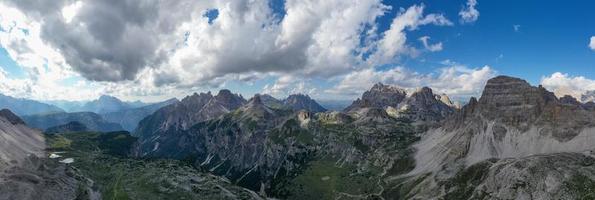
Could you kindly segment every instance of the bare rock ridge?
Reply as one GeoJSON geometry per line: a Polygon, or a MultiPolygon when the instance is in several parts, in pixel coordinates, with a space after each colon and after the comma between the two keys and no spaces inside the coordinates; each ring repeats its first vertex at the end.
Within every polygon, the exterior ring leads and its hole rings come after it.
{"type": "Polygon", "coordinates": [[[79,176],[75,170],[57,161],[46,158],[45,147],[46,149],[45,139],[40,131],[27,127],[21,119],[9,110],[0,110],[0,199],[45,199],[49,200],[70,199],[99,199],[100,197],[96,195],[90,195],[94,191],[89,187],[88,180],[79,176]]]}
{"type": "Polygon", "coordinates": [[[0,109],[0,116],[9,122],[14,125],[20,124],[24,125],[25,123],[22,119],[10,111],[11,110],[6,109],[2,109],[1,111],[0,109]]]}
{"type": "Polygon", "coordinates": [[[467,105],[443,123],[441,127],[429,130],[420,143],[416,144],[418,151],[415,157],[418,163],[417,172],[424,171],[433,171],[455,163],[462,163],[466,166],[491,158],[517,158],[531,155],[564,152],[579,152],[592,149],[595,142],[595,112],[585,109],[583,104],[568,96],[559,99],[551,92],[540,86],[535,87],[523,80],[516,78],[504,76],[499,76],[489,80],[479,100],[472,98],[467,105]]]}
{"type": "Polygon", "coordinates": [[[398,118],[405,118],[417,122],[438,122],[455,112],[455,106],[446,95],[436,95],[429,87],[424,87],[412,93],[408,96],[407,91],[398,87],[377,83],[368,91],[364,92],[361,98],[356,100],[348,107],[343,111],[348,112],[358,112],[358,110],[375,108],[384,110],[391,116],[398,118]]]}
{"type": "Polygon", "coordinates": [[[310,98],[310,96],[302,94],[294,94],[289,96],[283,101],[285,105],[287,105],[296,111],[303,110],[316,113],[320,112],[324,112],[327,110],[326,109],[317,103],[317,102],[310,98]]]}
{"type": "Polygon", "coordinates": [[[0,147],[0,167],[2,166],[1,162],[10,163],[22,163],[28,155],[36,155],[42,157],[44,156],[45,141],[43,136],[40,131],[27,127],[20,118],[7,109],[0,110],[0,141],[2,141],[2,145],[0,147]]]}
{"type": "Polygon", "coordinates": [[[134,133],[137,136],[150,136],[155,134],[153,133],[162,133],[167,131],[184,130],[200,122],[216,118],[224,114],[234,110],[245,104],[246,100],[241,95],[233,94],[228,90],[222,90],[214,97],[210,92],[206,93],[194,94],[186,97],[179,102],[171,104],[155,111],[153,114],[140,121],[138,126],[134,133]]]}
{"type": "Polygon", "coordinates": [[[589,109],[588,104],[583,104],[570,96],[558,98],[551,92],[540,86],[535,87],[521,79],[505,76],[498,76],[488,81],[480,99],[471,98],[470,102],[450,118],[442,122],[441,126],[427,131],[419,142],[413,146],[416,148],[415,159],[416,167],[409,174],[416,182],[409,193],[411,199],[583,199],[590,189],[584,190],[575,185],[593,185],[595,181],[595,170],[593,166],[595,159],[594,149],[595,139],[595,112],[589,109]]]}
{"type": "Polygon", "coordinates": [[[407,95],[406,91],[400,88],[394,87],[396,86],[385,85],[381,83],[377,83],[369,90],[364,93],[361,98],[354,101],[351,105],[344,109],[345,112],[349,112],[354,111],[361,108],[370,107],[375,107],[384,109],[390,106],[395,108],[405,99],[407,95]]]}

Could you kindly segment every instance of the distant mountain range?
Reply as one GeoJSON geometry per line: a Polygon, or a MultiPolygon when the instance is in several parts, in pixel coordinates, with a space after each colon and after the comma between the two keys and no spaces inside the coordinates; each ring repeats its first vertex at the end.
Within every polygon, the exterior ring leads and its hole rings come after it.
{"type": "Polygon", "coordinates": [[[104,119],[110,122],[117,123],[121,125],[126,130],[130,132],[134,131],[141,120],[148,116],[152,114],[157,110],[165,106],[179,102],[174,98],[165,101],[147,105],[141,107],[128,109],[112,112],[101,114],[104,119]]]}
{"type": "Polygon", "coordinates": [[[55,105],[61,108],[67,112],[92,112],[100,114],[115,112],[141,107],[149,105],[148,103],[140,102],[141,101],[127,102],[123,101],[115,97],[107,95],[101,95],[98,99],[90,101],[66,101],[62,100],[54,101],[47,101],[47,103],[55,105]]]}
{"type": "Polygon", "coordinates": [[[0,94],[0,109],[8,109],[10,110],[18,115],[24,115],[45,114],[61,112],[64,112],[64,110],[58,107],[51,105],[32,100],[27,99],[15,98],[7,96],[0,94]]]}
{"type": "Polygon", "coordinates": [[[96,131],[106,132],[115,131],[119,131],[124,130],[120,124],[107,121],[101,117],[101,115],[91,112],[76,112],[74,113],[56,113],[50,114],[32,115],[22,116],[22,118],[26,123],[29,127],[37,128],[43,130],[53,127],[64,125],[73,122],[79,122],[84,125],[89,129],[87,130],[96,131]]]}

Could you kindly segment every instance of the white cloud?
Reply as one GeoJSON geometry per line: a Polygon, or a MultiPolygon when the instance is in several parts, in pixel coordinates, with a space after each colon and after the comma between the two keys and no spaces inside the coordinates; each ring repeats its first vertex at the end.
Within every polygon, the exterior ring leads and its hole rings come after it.
{"type": "MultiPolygon", "coordinates": [[[[408,8],[400,8],[389,29],[384,32],[377,31],[377,19],[393,8],[382,4],[382,0],[331,0],[322,2],[313,0],[286,0],[285,5],[285,16],[279,17],[270,7],[268,0],[232,0],[202,1],[186,0],[167,2],[156,0],[144,0],[138,1],[124,0],[113,3],[102,1],[83,1],[61,0],[34,3],[13,0],[0,2],[0,43],[10,55],[28,74],[26,79],[10,79],[11,81],[22,81],[37,93],[21,93],[22,97],[42,98],[92,98],[102,92],[126,97],[161,96],[171,93],[180,93],[199,88],[216,88],[231,80],[250,81],[269,76],[279,77],[278,81],[268,86],[271,92],[311,92],[308,82],[294,81],[287,85],[285,76],[294,79],[331,78],[372,66],[393,63],[402,55],[415,55],[421,52],[407,44],[407,33],[425,25],[450,26],[454,24],[441,14],[423,14],[424,5],[415,5],[408,8]],[[206,10],[218,10],[218,17],[211,24],[204,15],[206,10]],[[76,78],[76,86],[63,83],[76,78]],[[75,94],[80,88],[82,96],[75,94]]],[[[430,44],[426,42],[428,51],[441,50],[441,43],[430,44]]],[[[9,79],[0,80],[6,85],[9,79]]]]}
{"type": "Polygon", "coordinates": [[[308,82],[310,80],[306,80],[290,76],[280,76],[272,85],[268,84],[263,87],[262,93],[267,94],[281,98],[285,97],[292,94],[307,94],[311,96],[318,95],[318,88],[308,82]]]}
{"type": "Polygon", "coordinates": [[[513,24],[513,29],[515,32],[519,32],[521,27],[521,25],[515,24],[514,26],[513,24]]]}
{"type": "Polygon", "coordinates": [[[556,72],[549,76],[542,77],[541,81],[541,85],[547,89],[554,92],[559,98],[565,95],[570,95],[580,100],[582,95],[589,91],[595,90],[595,81],[582,76],[572,76],[560,72],[556,72]]]}
{"type": "Polygon", "coordinates": [[[415,5],[408,8],[407,10],[401,9],[399,13],[392,22],[389,30],[383,33],[383,37],[377,42],[376,47],[377,51],[371,55],[371,63],[378,65],[379,64],[383,64],[391,62],[397,56],[401,54],[410,54],[416,51],[406,44],[407,39],[405,30],[416,30],[419,26],[431,24],[442,26],[449,26],[454,25],[442,15],[434,14],[423,15],[424,5],[415,5]]]}
{"type": "Polygon", "coordinates": [[[461,22],[464,23],[472,23],[478,20],[480,14],[478,10],[475,8],[477,4],[477,0],[468,0],[465,7],[463,7],[459,13],[459,15],[461,18],[461,22]]]}
{"type": "Polygon", "coordinates": [[[76,15],[82,6],[82,1],[76,1],[76,2],[63,8],[62,11],[62,16],[63,16],[66,23],[70,23],[72,20],[76,15]]]}
{"type": "Polygon", "coordinates": [[[589,47],[590,49],[595,51],[595,36],[593,36],[590,38],[590,42],[589,47]]]}
{"type": "Polygon", "coordinates": [[[395,85],[406,89],[413,90],[420,87],[427,86],[435,90],[436,93],[445,93],[455,98],[467,98],[471,96],[479,96],[487,80],[493,77],[497,74],[491,67],[487,66],[472,69],[462,66],[451,66],[439,69],[437,74],[422,74],[403,67],[397,67],[393,69],[382,71],[375,70],[371,68],[353,72],[347,75],[333,88],[326,91],[335,94],[349,96],[358,96],[362,93],[370,88],[374,84],[378,82],[395,85]]]}
{"type": "Polygon", "coordinates": [[[429,44],[428,41],[431,38],[428,36],[423,36],[418,39],[422,42],[422,43],[425,49],[431,52],[435,52],[443,50],[442,42],[440,42],[433,44],[429,44]]]}

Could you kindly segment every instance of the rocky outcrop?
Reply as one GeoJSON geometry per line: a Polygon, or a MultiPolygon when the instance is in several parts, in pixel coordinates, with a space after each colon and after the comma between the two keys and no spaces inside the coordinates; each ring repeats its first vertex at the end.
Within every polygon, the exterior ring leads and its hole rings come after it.
{"type": "Polygon", "coordinates": [[[230,90],[221,90],[218,95],[214,96],[210,93],[206,93],[194,94],[186,97],[179,102],[169,105],[159,109],[149,116],[140,121],[138,126],[132,135],[139,136],[141,141],[147,138],[159,135],[162,133],[170,131],[185,130],[200,122],[216,118],[224,114],[234,110],[247,102],[241,95],[231,94],[230,90]]]}
{"type": "Polygon", "coordinates": [[[446,95],[435,95],[429,87],[423,87],[412,94],[401,103],[399,105],[398,112],[397,116],[404,117],[415,122],[436,122],[440,121],[450,115],[454,113],[454,105],[446,95]]]}
{"type": "Polygon", "coordinates": [[[282,100],[277,99],[274,97],[270,95],[266,94],[262,94],[260,97],[263,103],[267,106],[271,108],[284,109],[288,109],[288,108],[284,103],[282,100]]]}
{"type": "Polygon", "coordinates": [[[0,145],[0,171],[2,171],[2,166],[17,164],[23,162],[28,155],[35,155],[40,157],[44,156],[45,141],[43,136],[40,131],[27,127],[21,119],[9,110],[5,109],[0,111],[0,141],[2,141],[2,145],[0,145]]]}
{"type": "Polygon", "coordinates": [[[450,188],[467,172],[482,179],[472,183],[472,188],[463,188],[461,192],[470,196],[456,198],[488,199],[492,198],[521,199],[527,196],[542,199],[561,199],[576,197],[574,192],[563,191],[566,183],[575,175],[588,182],[593,183],[595,179],[593,172],[574,173],[571,169],[578,168],[585,159],[593,161],[592,154],[585,158],[581,153],[593,150],[595,141],[595,113],[570,96],[563,97],[559,99],[552,93],[540,86],[535,87],[521,79],[504,76],[500,76],[489,80],[479,100],[472,98],[469,103],[439,127],[428,130],[420,142],[415,145],[417,151],[415,155],[416,167],[410,174],[414,176],[426,173],[423,183],[418,186],[427,188],[416,192],[418,198],[446,198],[454,193],[442,193],[438,191],[452,191],[458,188],[450,188]],[[478,173],[476,167],[491,161],[490,167],[478,173]],[[515,190],[506,186],[515,184],[520,181],[529,183],[517,186],[515,190]],[[546,182],[547,186],[533,183],[546,182]],[[567,159],[563,162],[554,162],[567,159]],[[435,189],[430,191],[425,189],[435,189]]]}
{"type": "Polygon", "coordinates": [[[311,112],[317,113],[320,112],[325,112],[326,110],[325,108],[318,104],[315,100],[311,99],[308,95],[300,94],[293,94],[289,96],[283,101],[285,105],[286,105],[291,108],[295,111],[304,110],[311,112]]]}
{"type": "Polygon", "coordinates": [[[456,172],[449,178],[440,177],[429,175],[433,178],[418,179],[414,182],[405,182],[406,188],[413,188],[408,191],[402,191],[407,199],[477,199],[481,200],[502,199],[542,199],[547,200],[570,199],[590,199],[592,195],[592,189],[595,185],[595,159],[593,153],[558,153],[543,155],[535,155],[518,158],[492,159],[483,161],[456,172]]]}
{"type": "Polygon", "coordinates": [[[361,98],[354,101],[351,105],[344,109],[345,112],[349,112],[356,111],[359,109],[372,107],[385,109],[390,106],[396,108],[405,99],[407,95],[406,91],[400,88],[394,87],[396,86],[385,85],[381,83],[377,83],[368,91],[364,92],[361,98]]]}
{"type": "Polygon", "coordinates": [[[356,113],[363,109],[383,109],[391,116],[395,118],[403,118],[420,124],[433,123],[440,121],[453,113],[456,108],[455,106],[446,95],[436,95],[430,88],[426,87],[421,88],[410,94],[409,96],[405,90],[395,87],[379,83],[374,85],[371,89],[363,94],[361,99],[354,101],[352,105],[345,109],[346,112],[351,113],[356,113]]]}
{"type": "Polygon", "coordinates": [[[590,90],[592,91],[587,91],[583,94],[581,96],[581,102],[587,103],[588,102],[594,102],[595,100],[595,90],[590,90]]]}
{"type": "Polygon", "coordinates": [[[73,199],[77,198],[94,199],[99,199],[99,196],[93,196],[89,194],[94,193],[87,184],[87,180],[77,175],[74,170],[56,161],[50,160],[46,158],[45,147],[46,149],[45,139],[39,130],[33,129],[26,126],[21,119],[8,110],[1,110],[0,116],[0,199],[73,199]]]}

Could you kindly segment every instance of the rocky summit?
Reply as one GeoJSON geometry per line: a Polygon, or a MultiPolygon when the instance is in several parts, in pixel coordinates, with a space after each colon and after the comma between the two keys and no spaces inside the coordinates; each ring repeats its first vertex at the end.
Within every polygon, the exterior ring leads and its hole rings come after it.
{"type": "Polygon", "coordinates": [[[405,99],[407,95],[406,91],[397,87],[380,83],[377,83],[369,90],[363,93],[362,97],[354,101],[351,105],[344,109],[345,112],[355,111],[361,108],[371,107],[382,108],[384,109],[390,106],[395,108],[405,99]]]}
{"type": "Polygon", "coordinates": [[[327,110],[326,109],[317,103],[317,102],[310,98],[310,96],[302,94],[294,94],[289,96],[283,101],[285,105],[286,105],[297,111],[301,110],[305,110],[311,112],[317,113],[318,112],[324,112],[327,110]]]}
{"type": "Polygon", "coordinates": [[[521,79],[504,76],[499,76],[489,80],[479,100],[473,99],[452,117],[444,121],[440,127],[431,129],[425,133],[420,142],[414,145],[417,150],[415,154],[416,168],[409,174],[415,177],[423,176],[411,193],[415,198],[445,198],[449,197],[480,199],[521,199],[531,196],[541,199],[576,199],[580,197],[580,191],[572,191],[571,184],[580,184],[577,179],[587,178],[588,184],[593,183],[592,151],[595,141],[595,112],[588,110],[574,98],[567,96],[559,98],[541,86],[535,87],[521,79]],[[585,171],[572,171],[583,166],[582,161],[590,163],[585,171]],[[519,182],[527,183],[516,188],[510,188],[505,185],[513,185],[519,182]],[[466,181],[472,181],[474,186],[470,187],[466,181]]]}
{"type": "Polygon", "coordinates": [[[234,110],[246,103],[246,101],[241,95],[233,94],[228,90],[222,90],[214,97],[210,92],[206,93],[194,94],[186,97],[179,102],[174,103],[159,109],[152,114],[140,121],[139,124],[133,134],[140,137],[142,141],[145,137],[149,137],[157,135],[156,133],[163,133],[169,131],[184,130],[200,122],[216,118],[224,114],[234,110]]]}
{"type": "Polygon", "coordinates": [[[393,86],[377,83],[370,90],[365,92],[360,99],[358,99],[345,109],[345,112],[351,113],[355,113],[363,109],[383,109],[391,116],[395,118],[403,118],[414,122],[423,123],[434,123],[440,121],[454,112],[455,106],[445,94],[441,95],[437,95],[428,87],[423,87],[414,92],[412,92],[409,96],[406,90],[393,86]]]}

